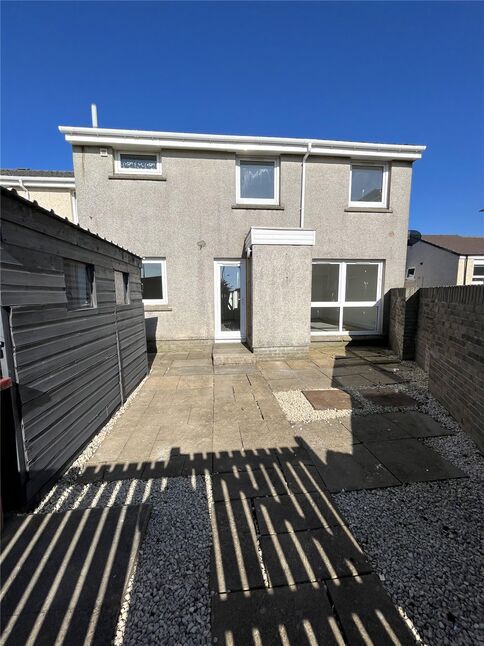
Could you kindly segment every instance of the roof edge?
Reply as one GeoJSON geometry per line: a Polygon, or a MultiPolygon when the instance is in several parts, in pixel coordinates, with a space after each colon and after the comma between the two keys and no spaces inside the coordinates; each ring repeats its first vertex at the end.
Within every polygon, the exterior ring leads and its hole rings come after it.
{"type": "Polygon", "coordinates": [[[310,149],[310,155],[357,157],[379,159],[397,159],[413,161],[421,158],[427,146],[403,144],[395,144],[295,138],[187,133],[97,128],[87,127],[59,126],[59,131],[64,135],[67,142],[76,145],[110,146],[116,148],[127,146],[139,146],[155,148],[175,148],[213,150],[244,153],[245,152],[304,154],[310,149]]]}

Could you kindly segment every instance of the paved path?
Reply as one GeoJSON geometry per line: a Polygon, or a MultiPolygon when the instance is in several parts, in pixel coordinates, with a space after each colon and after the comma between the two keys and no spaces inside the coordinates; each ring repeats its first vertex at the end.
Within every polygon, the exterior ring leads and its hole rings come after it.
{"type": "MultiPolygon", "coordinates": [[[[254,364],[214,366],[209,350],[159,354],[153,358],[151,374],[137,397],[95,454],[82,477],[85,481],[211,474],[212,487],[211,509],[213,544],[211,574],[213,638],[220,644],[414,643],[410,633],[332,501],[331,492],[352,489],[397,486],[408,482],[425,481],[464,475],[420,442],[420,438],[448,433],[432,420],[414,411],[365,416],[353,415],[351,399],[343,391],[329,404],[349,411],[339,420],[292,424],[287,420],[273,393],[281,391],[319,391],[332,388],[364,388],[400,382],[394,371],[398,364],[386,351],[363,349],[357,354],[344,350],[314,349],[309,360],[265,361],[254,364]]],[[[325,409],[324,396],[335,394],[316,392],[314,406],[325,409]]],[[[397,395],[390,392],[389,406],[397,395]]]]}

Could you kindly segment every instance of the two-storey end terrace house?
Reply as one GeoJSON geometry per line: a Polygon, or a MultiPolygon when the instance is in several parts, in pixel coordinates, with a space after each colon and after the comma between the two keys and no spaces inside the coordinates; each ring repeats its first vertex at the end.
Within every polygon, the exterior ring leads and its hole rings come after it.
{"type": "Polygon", "coordinates": [[[255,353],[305,352],[311,340],[379,336],[385,333],[385,296],[391,288],[403,286],[404,280],[412,164],[422,156],[425,146],[261,137],[213,135],[75,127],[59,127],[73,148],[79,224],[143,256],[143,292],[149,344],[159,349],[183,342],[246,340],[255,353]]]}

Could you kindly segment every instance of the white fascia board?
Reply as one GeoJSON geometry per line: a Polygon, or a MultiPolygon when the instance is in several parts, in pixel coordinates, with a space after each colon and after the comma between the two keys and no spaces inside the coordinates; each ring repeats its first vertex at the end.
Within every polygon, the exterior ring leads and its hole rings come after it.
{"type": "Polygon", "coordinates": [[[75,179],[70,177],[66,178],[62,177],[53,177],[17,176],[12,176],[0,175],[0,186],[16,188],[14,187],[21,187],[21,183],[27,188],[33,189],[38,188],[62,188],[75,190],[75,179]]]}
{"type": "Polygon", "coordinates": [[[250,256],[250,251],[253,245],[275,245],[298,246],[315,246],[315,230],[310,229],[266,227],[252,227],[245,239],[245,250],[250,256]]]}
{"type": "Polygon", "coordinates": [[[229,135],[216,135],[128,130],[118,130],[95,128],[79,128],[60,125],[59,130],[64,135],[67,142],[73,145],[86,145],[118,147],[213,150],[239,153],[282,154],[291,154],[304,155],[308,150],[308,145],[311,144],[311,155],[320,156],[343,156],[366,159],[398,159],[412,161],[420,159],[426,146],[351,142],[327,140],[237,136],[229,135]]]}

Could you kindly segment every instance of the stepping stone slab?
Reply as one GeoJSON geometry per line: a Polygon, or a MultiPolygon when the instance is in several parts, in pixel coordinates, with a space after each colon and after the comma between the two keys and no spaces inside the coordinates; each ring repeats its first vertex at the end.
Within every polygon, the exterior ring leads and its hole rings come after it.
{"type": "Polygon", "coordinates": [[[37,514],[16,517],[8,522],[2,538],[2,580],[4,592],[1,615],[3,644],[14,645],[27,643],[30,636],[35,643],[54,644],[61,633],[64,637],[62,644],[109,644],[114,639],[116,625],[126,585],[129,579],[147,524],[151,507],[147,505],[130,505],[107,508],[96,508],[49,514],[37,514]],[[36,639],[32,631],[36,623],[41,627],[36,639]]]}
{"type": "Polygon", "coordinates": [[[370,443],[366,444],[370,451],[402,482],[407,483],[437,480],[452,478],[466,477],[466,474],[446,460],[433,450],[417,439],[412,438],[386,442],[370,443]]]}
{"type": "Polygon", "coordinates": [[[339,376],[334,378],[334,387],[337,388],[343,387],[352,388],[368,387],[372,385],[372,382],[364,376],[360,374],[355,375],[339,376]]]}
{"type": "Polygon", "coordinates": [[[330,496],[326,493],[308,492],[303,494],[285,495],[256,499],[254,503],[260,534],[286,533],[292,531],[300,531],[334,526],[342,524],[342,519],[330,496]]]}
{"type": "Polygon", "coordinates": [[[329,491],[334,492],[348,490],[368,489],[393,486],[401,484],[368,449],[361,444],[353,445],[351,454],[334,451],[327,451],[325,462],[315,463],[329,491]]]}
{"type": "Polygon", "coordinates": [[[315,410],[327,410],[331,409],[342,410],[350,410],[361,405],[349,394],[342,390],[332,389],[330,390],[307,390],[302,392],[315,410]]]}
{"type": "Polygon", "coordinates": [[[416,438],[422,438],[435,437],[447,435],[453,435],[456,433],[450,429],[446,429],[428,415],[415,411],[410,411],[406,412],[386,413],[386,417],[392,421],[396,426],[404,429],[408,436],[416,438]]]}
{"type": "Polygon", "coordinates": [[[270,590],[256,590],[250,593],[236,592],[224,595],[215,595],[212,599],[212,640],[221,646],[231,644],[235,646],[246,646],[250,644],[259,644],[266,646],[285,644],[290,645],[322,644],[327,645],[340,644],[344,642],[328,600],[324,584],[302,584],[297,586],[277,588],[270,590]]]}
{"type": "Polygon", "coordinates": [[[279,465],[276,454],[270,451],[267,451],[263,450],[252,450],[228,452],[223,452],[215,454],[214,459],[214,473],[230,473],[236,471],[246,471],[252,469],[260,469],[261,467],[270,468],[279,465]]]}
{"type": "Polygon", "coordinates": [[[346,636],[348,644],[353,645],[370,644],[390,646],[396,644],[403,646],[415,646],[415,640],[396,608],[375,574],[368,574],[360,577],[348,577],[327,581],[327,588],[346,636]]]}
{"type": "Polygon", "coordinates": [[[210,589],[216,593],[244,590],[251,590],[265,586],[255,533],[241,532],[236,532],[230,531],[220,531],[213,539],[211,554],[210,589]]]}
{"type": "Polygon", "coordinates": [[[370,415],[353,416],[342,422],[348,430],[363,442],[381,441],[412,437],[406,430],[404,425],[394,423],[391,415],[385,414],[374,414],[370,415]]]}
{"type": "Polygon", "coordinates": [[[326,490],[326,486],[315,466],[295,463],[284,463],[282,466],[283,473],[290,490],[294,493],[302,493],[310,491],[315,491],[326,490]]]}
{"type": "Polygon", "coordinates": [[[248,469],[247,471],[235,473],[215,474],[212,479],[212,492],[214,501],[242,498],[254,498],[262,496],[270,496],[287,493],[287,486],[281,468],[277,468],[254,470],[248,469]]]}
{"type": "Polygon", "coordinates": [[[265,569],[271,586],[277,586],[329,579],[371,572],[372,568],[367,561],[362,550],[352,538],[347,527],[332,527],[323,529],[291,533],[261,536],[260,543],[265,569]]]}
{"type": "Polygon", "coordinates": [[[223,501],[213,503],[213,513],[211,517],[213,530],[213,534],[228,531],[232,531],[238,534],[245,533],[249,533],[255,530],[254,520],[251,507],[251,501],[248,499],[235,499],[223,501]]]}
{"type": "Polygon", "coordinates": [[[375,405],[383,407],[415,407],[418,403],[414,398],[404,393],[393,391],[369,391],[361,393],[368,401],[375,405]]]}

